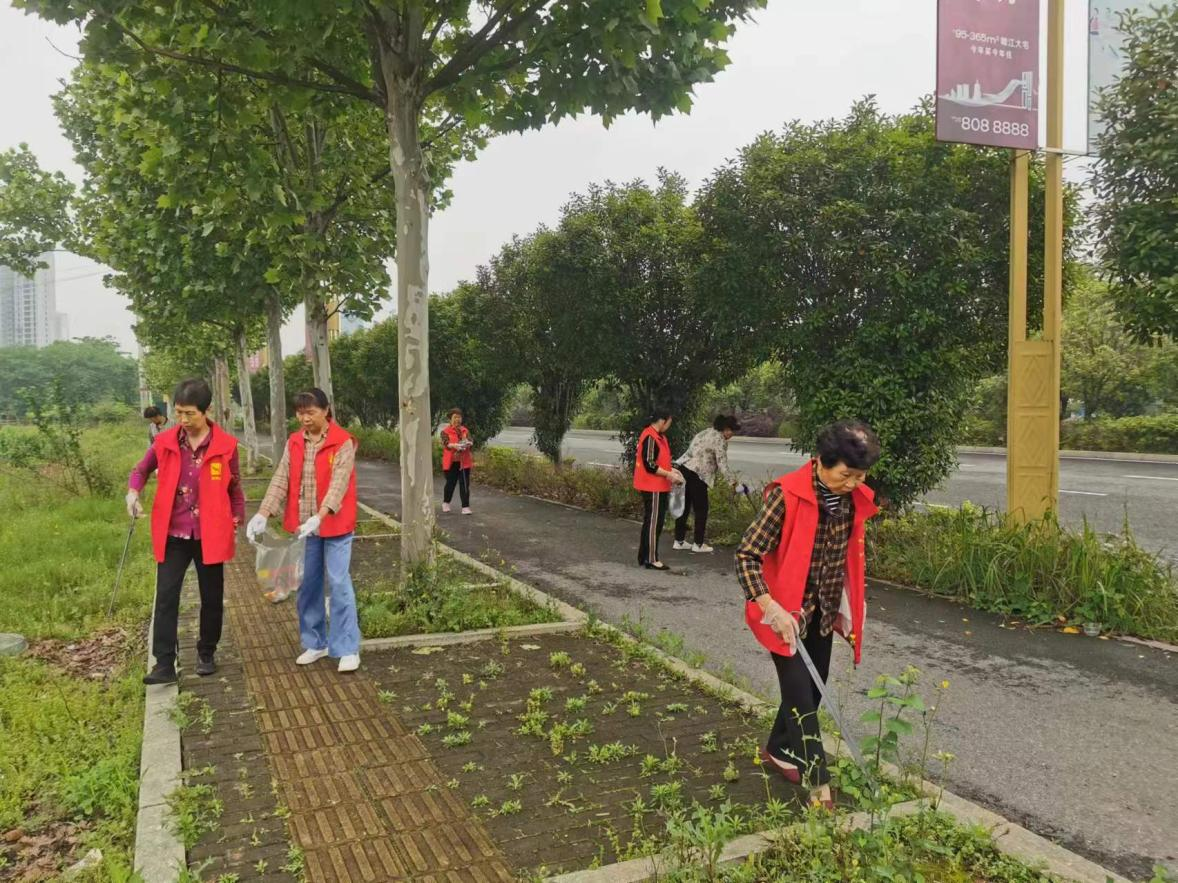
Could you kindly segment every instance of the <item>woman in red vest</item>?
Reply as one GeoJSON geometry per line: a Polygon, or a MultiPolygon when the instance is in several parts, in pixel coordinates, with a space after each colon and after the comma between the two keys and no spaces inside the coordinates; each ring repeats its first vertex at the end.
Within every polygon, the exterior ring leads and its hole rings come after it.
{"type": "Polygon", "coordinates": [[[463,412],[456,407],[448,411],[448,424],[442,428],[441,437],[443,448],[443,472],[446,476],[442,509],[443,513],[450,513],[455,485],[459,488],[462,514],[467,515],[471,514],[470,501],[470,477],[473,465],[472,447],[473,443],[469,431],[463,424],[463,412]]]}
{"type": "Polygon", "coordinates": [[[284,529],[306,540],[303,580],[299,587],[297,604],[303,653],[295,660],[300,665],[308,665],[328,656],[337,660],[340,673],[358,670],[360,663],[360,635],[353,583],[350,576],[350,557],[357,515],[357,498],[354,465],[357,446],[350,434],[334,422],[327,396],[317,387],[295,397],[295,411],[303,428],[291,434],[259,510],[247,527],[247,536],[252,542],[265,531],[268,517],[282,513],[284,529]],[[330,594],[330,630],[325,617],[324,585],[330,594]]]}
{"type": "Polygon", "coordinates": [[[236,527],[244,520],[245,503],[240,481],[237,440],[207,418],[213,394],[205,380],[192,379],[181,382],[174,391],[174,409],[178,425],[155,436],[146,454],[131,473],[126,501],[129,514],[136,519],[144,514],[138,497],[153,471],[158,471],[158,486],[152,506],[151,533],[157,572],[152,648],[155,664],[143,681],[148,684],[175,683],[180,592],[190,562],[196,566],[201,604],[196,673],[205,677],[215,672],[215,653],[223,627],[224,563],[234,556],[236,527]]]}
{"type": "Polygon", "coordinates": [[[851,643],[856,666],[861,658],[865,612],[864,523],[877,512],[872,492],[864,483],[867,473],[880,457],[880,443],[871,428],[862,422],[843,421],[823,427],[817,437],[817,457],[796,471],[779,477],[767,487],[762,512],[744,535],[736,553],[737,575],[746,595],[746,622],[760,643],[768,649],[777,671],[782,699],[777,718],[761,756],[765,764],[796,785],[805,780],[816,803],[832,807],[828,770],[817,717],[820,693],[802,659],[794,651],[800,639],[824,682],[828,679],[834,631],[851,643]]]}
{"type": "Polygon", "coordinates": [[[639,542],[638,563],[645,568],[663,571],[671,570],[659,559],[658,542],[664,525],[672,484],[684,483],[683,476],[673,466],[670,444],[665,434],[674,419],[668,411],[660,410],[654,413],[649,424],[643,431],[638,440],[633,480],[633,487],[641,493],[644,507],[644,518],[639,542]]]}

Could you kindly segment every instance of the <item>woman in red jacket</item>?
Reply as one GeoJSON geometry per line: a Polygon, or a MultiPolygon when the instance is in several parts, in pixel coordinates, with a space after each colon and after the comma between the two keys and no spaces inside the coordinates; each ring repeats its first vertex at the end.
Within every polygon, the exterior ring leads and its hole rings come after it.
{"type": "Polygon", "coordinates": [[[459,488],[463,516],[471,514],[470,501],[470,477],[473,465],[473,458],[472,454],[473,442],[468,429],[463,425],[463,412],[456,407],[448,412],[448,424],[441,430],[441,439],[443,447],[443,472],[446,476],[442,509],[443,513],[449,513],[455,487],[459,488]]]}
{"type": "Polygon", "coordinates": [[[796,785],[806,780],[815,803],[832,807],[827,766],[817,716],[821,693],[794,647],[801,640],[824,683],[828,678],[834,631],[842,635],[852,644],[855,663],[860,662],[865,614],[864,525],[877,511],[872,492],[864,483],[868,471],[880,457],[880,443],[871,428],[862,422],[842,421],[824,427],[817,436],[817,457],[796,471],[779,477],[767,487],[762,512],[745,533],[736,553],[737,574],[746,596],[746,621],[758,641],[769,651],[777,671],[782,699],[776,720],[761,756],[765,764],[796,785]]]}
{"type": "Polygon", "coordinates": [[[662,571],[671,570],[659,558],[658,543],[665,521],[672,484],[682,484],[685,478],[674,468],[669,441],[665,434],[672,423],[672,415],[667,410],[658,410],[653,414],[650,423],[639,436],[633,479],[633,487],[641,493],[644,507],[644,517],[638,552],[638,564],[646,568],[662,571]]]}
{"type": "Polygon", "coordinates": [[[297,600],[302,650],[295,663],[306,666],[328,656],[337,660],[340,673],[359,669],[361,639],[353,584],[350,575],[350,557],[357,517],[357,500],[354,464],[357,445],[349,433],[333,421],[330,405],[324,392],[316,387],[295,397],[295,412],[303,428],[291,434],[259,510],[246,528],[251,541],[265,531],[268,517],[282,513],[284,529],[307,541],[304,559],[304,573],[297,600]],[[330,593],[330,629],[325,615],[324,588],[330,593]]]}
{"type": "Polygon", "coordinates": [[[152,649],[155,665],[143,680],[147,684],[163,684],[176,682],[177,631],[181,588],[190,563],[196,566],[200,598],[200,623],[195,672],[204,677],[216,672],[215,653],[223,628],[224,563],[234,557],[236,528],[244,518],[245,504],[239,474],[237,440],[207,417],[213,393],[203,379],[183,380],[174,391],[174,410],[178,425],[155,436],[146,454],[130,475],[126,504],[132,518],[144,516],[139,496],[152,473],[158,470],[158,485],[151,513],[151,535],[157,570],[152,649]]]}

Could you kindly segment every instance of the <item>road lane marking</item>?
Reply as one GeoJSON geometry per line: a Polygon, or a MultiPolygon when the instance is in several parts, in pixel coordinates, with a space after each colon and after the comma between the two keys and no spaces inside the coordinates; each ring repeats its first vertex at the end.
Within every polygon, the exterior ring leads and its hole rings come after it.
{"type": "Polygon", "coordinates": [[[1178,481],[1178,477],[1149,476],[1141,475],[1125,475],[1124,478],[1146,480],[1178,481]]]}
{"type": "Polygon", "coordinates": [[[1087,492],[1083,491],[1067,490],[1060,489],[1059,493],[1064,494],[1083,495],[1099,497],[1105,497],[1109,495],[1107,493],[1087,492]]]}

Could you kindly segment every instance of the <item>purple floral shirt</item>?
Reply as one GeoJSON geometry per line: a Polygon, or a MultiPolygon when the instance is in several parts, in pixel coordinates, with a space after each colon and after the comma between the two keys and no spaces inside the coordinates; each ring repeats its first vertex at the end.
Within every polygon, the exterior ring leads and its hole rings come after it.
{"type": "MultiPolygon", "coordinates": [[[[211,430],[195,452],[188,443],[186,430],[180,428],[178,438],[181,458],[180,475],[168,531],[169,536],[197,540],[201,538],[199,516],[199,475],[212,435],[211,430]]],[[[229,463],[230,478],[229,491],[232,514],[239,523],[245,520],[245,501],[240,478],[239,456],[235,448],[229,463]]],[[[128,487],[141,493],[150,476],[158,467],[158,460],[153,445],[130,473],[128,487]]]]}

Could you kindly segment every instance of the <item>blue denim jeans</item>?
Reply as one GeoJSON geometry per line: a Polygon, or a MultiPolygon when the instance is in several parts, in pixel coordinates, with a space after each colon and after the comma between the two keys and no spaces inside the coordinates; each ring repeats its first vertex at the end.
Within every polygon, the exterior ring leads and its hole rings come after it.
{"type": "Polygon", "coordinates": [[[326,648],[333,659],[360,653],[361,636],[359,631],[355,595],[350,573],[350,557],[354,535],[350,533],[342,536],[326,538],[315,535],[307,538],[304,562],[304,574],[297,597],[301,644],[304,650],[320,650],[326,648]],[[327,624],[324,598],[325,582],[330,595],[330,635],[327,624]]]}

